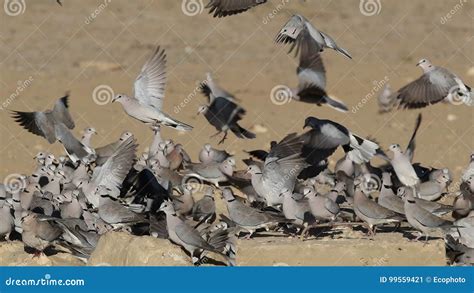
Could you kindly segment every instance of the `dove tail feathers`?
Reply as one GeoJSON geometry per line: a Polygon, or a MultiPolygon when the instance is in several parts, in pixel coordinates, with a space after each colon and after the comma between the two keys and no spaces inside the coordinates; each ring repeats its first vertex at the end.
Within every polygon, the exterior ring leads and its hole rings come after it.
{"type": "Polygon", "coordinates": [[[348,110],[347,106],[342,102],[336,99],[332,98],[331,98],[328,96],[324,96],[324,99],[327,104],[336,110],[343,112],[347,112],[348,110]]]}
{"type": "Polygon", "coordinates": [[[350,146],[351,150],[347,152],[349,159],[358,164],[363,164],[361,163],[368,162],[376,153],[379,148],[378,144],[367,139],[365,139],[353,134],[349,134],[350,138],[350,146]]]}

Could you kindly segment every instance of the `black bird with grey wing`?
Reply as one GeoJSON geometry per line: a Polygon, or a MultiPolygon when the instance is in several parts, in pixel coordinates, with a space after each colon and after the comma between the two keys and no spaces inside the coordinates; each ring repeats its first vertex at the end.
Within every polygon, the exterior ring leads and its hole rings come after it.
{"type": "Polygon", "coordinates": [[[245,129],[237,123],[242,119],[246,112],[245,110],[234,102],[226,98],[218,97],[211,99],[209,95],[209,88],[204,83],[202,86],[202,91],[209,99],[210,104],[207,106],[201,106],[199,109],[199,113],[203,113],[208,122],[215,127],[218,132],[212,136],[212,137],[224,132],[224,136],[219,142],[220,145],[227,137],[227,133],[230,129],[237,137],[252,139],[256,137],[255,134],[245,129]]]}
{"type": "Polygon", "coordinates": [[[297,89],[293,93],[293,99],[307,103],[315,104],[319,106],[326,104],[339,111],[344,112],[348,111],[347,106],[342,102],[328,96],[325,90],[326,84],[326,72],[319,49],[320,47],[314,39],[310,35],[309,30],[304,30],[298,35],[297,40],[300,44],[300,58],[299,65],[297,69],[297,74],[299,83],[297,89]]]}
{"type": "Polygon", "coordinates": [[[345,127],[337,123],[330,120],[325,120],[314,117],[308,117],[305,121],[304,128],[308,127],[312,128],[301,136],[304,142],[301,156],[305,157],[307,162],[313,166],[319,166],[324,167],[323,161],[335,152],[340,145],[354,163],[361,164],[369,161],[376,153],[379,148],[377,144],[367,139],[362,138],[352,133],[345,127]]]}

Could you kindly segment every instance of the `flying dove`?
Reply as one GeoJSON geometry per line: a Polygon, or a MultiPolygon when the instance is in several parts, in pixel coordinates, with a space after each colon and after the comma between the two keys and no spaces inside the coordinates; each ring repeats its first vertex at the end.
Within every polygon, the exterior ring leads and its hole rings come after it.
{"type": "Polygon", "coordinates": [[[134,92],[132,96],[128,96],[124,94],[117,94],[111,102],[119,102],[122,106],[125,112],[130,116],[142,122],[149,124],[159,124],[181,130],[187,131],[192,130],[192,126],[186,124],[176,120],[163,112],[162,109],[166,80],[166,58],[165,49],[161,50],[159,45],[152,55],[143,66],[141,71],[134,83],[134,92]]]}

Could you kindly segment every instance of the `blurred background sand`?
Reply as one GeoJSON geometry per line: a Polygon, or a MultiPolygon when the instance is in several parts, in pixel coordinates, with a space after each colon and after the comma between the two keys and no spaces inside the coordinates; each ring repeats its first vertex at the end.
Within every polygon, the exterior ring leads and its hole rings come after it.
{"type": "MultiPolygon", "coordinates": [[[[395,90],[422,73],[415,65],[419,59],[425,58],[458,74],[467,84],[474,85],[474,69],[473,30],[474,2],[435,0],[382,0],[379,15],[366,16],[361,13],[358,0],[271,1],[244,14],[223,19],[212,18],[206,12],[188,17],[181,8],[181,1],[150,0],[128,1],[63,0],[63,8],[52,0],[27,1],[24,13],[11,17],[1,11],[0,42],[1,73],[0,78],[0,178],[15,173],[30,173],[35,164],[32,158],[41,149],[58,155],[64,153],[60,144],[49,145],[45,140],[25,131],[10,118],[8,110],[35,111],[51,107],[57,98],[70,90],[70,110],[76,122],[75,135],[79,137],[85,127],[94,126],[100,134],[91,141],[95,147],[114,141],[124,130],[133,131],[143,149],[151,143],[152,130],[125,114],[119,104],[98,105],[93,99],[93,91],[98,85],[110,86],[115,93],[131,93],[133,82],[145,60],[157,45],[164,46],[168,56],[168,79],[164,109],[173,116],[196,127],[191,133],[182,134],[165,128],[162,136],[180,142],[195,160],[202,145],[207,142],[218,143],[208,137],[216,131],[201,116],[196,117],[197,107],[206,101],[196,90],[198,83],[205,78],[205,72],[212,72],[222,87],[235,94],[248,111],[241,125],[257,131],[257,140],[238,140],[231,134],[222,146],[243,158],[242,150],[266,148],[271,140],[280,140],[286,133],[302,131],[304,119],[310,115],[331,119],[346,126],[358,135],[374,137],[386,149],[390,143],[399,143],[404,147],[409,140],[418,111],[401,111],[380,115],[377,110],[378,83],[386,78],[395,90]],[[288,48],[273,43],[274,36],[293,13],[303,14],[316,26],[333,37],[353,55],[352,61],[328,49],[323,55],[328,77],[328,93],[344,101],[352,110],[345,114],[326,108],[294,102],[276,106],[270,99],[270,91],[277,85],[296,86],[297,59],[287,52],[288,48]],[[366,103],[352,111],[365,97],[366,103]],[[450,18],[443,21],[442,17],[450,14],[450,18]],[[174,108],[184,102],[180,110],[174,108]]],[[[465,106],[439,104],[422,110],[424,119],[418,136],[415,160],[436,167],[448,167],[454,172],[456,181],[474,149],[474,110],[465,106]]],[[[341,157],[339,151],[332,160],[341,157]]]]}

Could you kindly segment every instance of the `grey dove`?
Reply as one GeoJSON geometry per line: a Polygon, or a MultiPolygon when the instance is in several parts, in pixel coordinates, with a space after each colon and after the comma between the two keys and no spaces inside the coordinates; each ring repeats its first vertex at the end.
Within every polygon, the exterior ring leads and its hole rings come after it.
{"type": "Polygon", "coordinates": [[[192,130],[192,126],[179,121],[162,112],[162,107],[166,81],[166,58],[165,49],[161,50],[159,45],[152,55],[143,66],[141,71],[134,83],[134,92],[132,96],[128,96],[124,94],[119,94],[115,96],[112,102],[119,102],[122,106],[125,112],[130,116],[142,122],[153,125],[158,124],[174,128],[178,130],[183,130],[187,131],[192,130]]]}
{"type": "Polygon", "coordinates": [[[319,30],[309,22],[306,18],[301,15],[295,14],[290,19],[283,27],[277,35],[275,39],[276,43],[291,43],[290,53],[296,46],[296,51],[298,52],[302,46],[306,45],[305,42],[310,41],[314,41],[317,46],[317,51],[321,52],[326,48],[330,48],[335,50],[348,58],[352,59],[352,58],[348,51],[337,45],[334,39],[327,34],[319,30]],[[304,33],[308,33],[311,38],[300,38],[299,36],[304,33]]]}
{"type": "Polygon", "coordinates": [[[235,262],[224,253],[225,242],[227,242],[229,237],[228,231],[222,230],[215,237],[217,241],[210,239],[207,241],[202,237],[198,231],[190,226],[179,217],[177,215],[174,210],[173,205],[168,201],[164,201],[158,210],[165,212],[169,239],[173,242],[181,246],[191,255],[193,264],[197,264],[200,259],[199,256],[200,252],[205,251],[211,251],[223,255],[228,261],[230,266],[235,262]]]}
{"type": "Polygon", "coordinates": [[[397,213],[382,206],[378,204],[374,201],[369,199],[363,192],[360,185],[361,182],[360,179],[356,179],[356,187],[354,197],[354,201],[353,205],[354,211],[358,218],[365,222],[369,228],[369,234],[373,236],[375,235],[377,225],[391,223],[397,223],[401,221],[402,217],[397,213]]]}
{"type": "Polygon", "coordinates": [[[422,76],[406,85],[395,92],[392,95],[389,99],[395,99],[400,108],[421,108],[443,101],[456,101],[460,97],[464,103],[468,105],[472,105],[471,88],[465,84],[459,77],[447,69],[434,65],[426,59],[421,59],[417,64],[423,71],[422,76]]]}
{"type": "Polygon", "coordinates": [[[224,188],[222,191],[222,195],[226,203],[229,216],[233,223],[243,230],[250,233],[246,235],[246,239],[250,239],[251,236],[259,229],[265,228],[267,231],[271,227],[283,222],[283,223],[289,221],[283,217],[268,213],[246,205],[237,199],[230,188],[224,188]]]}

